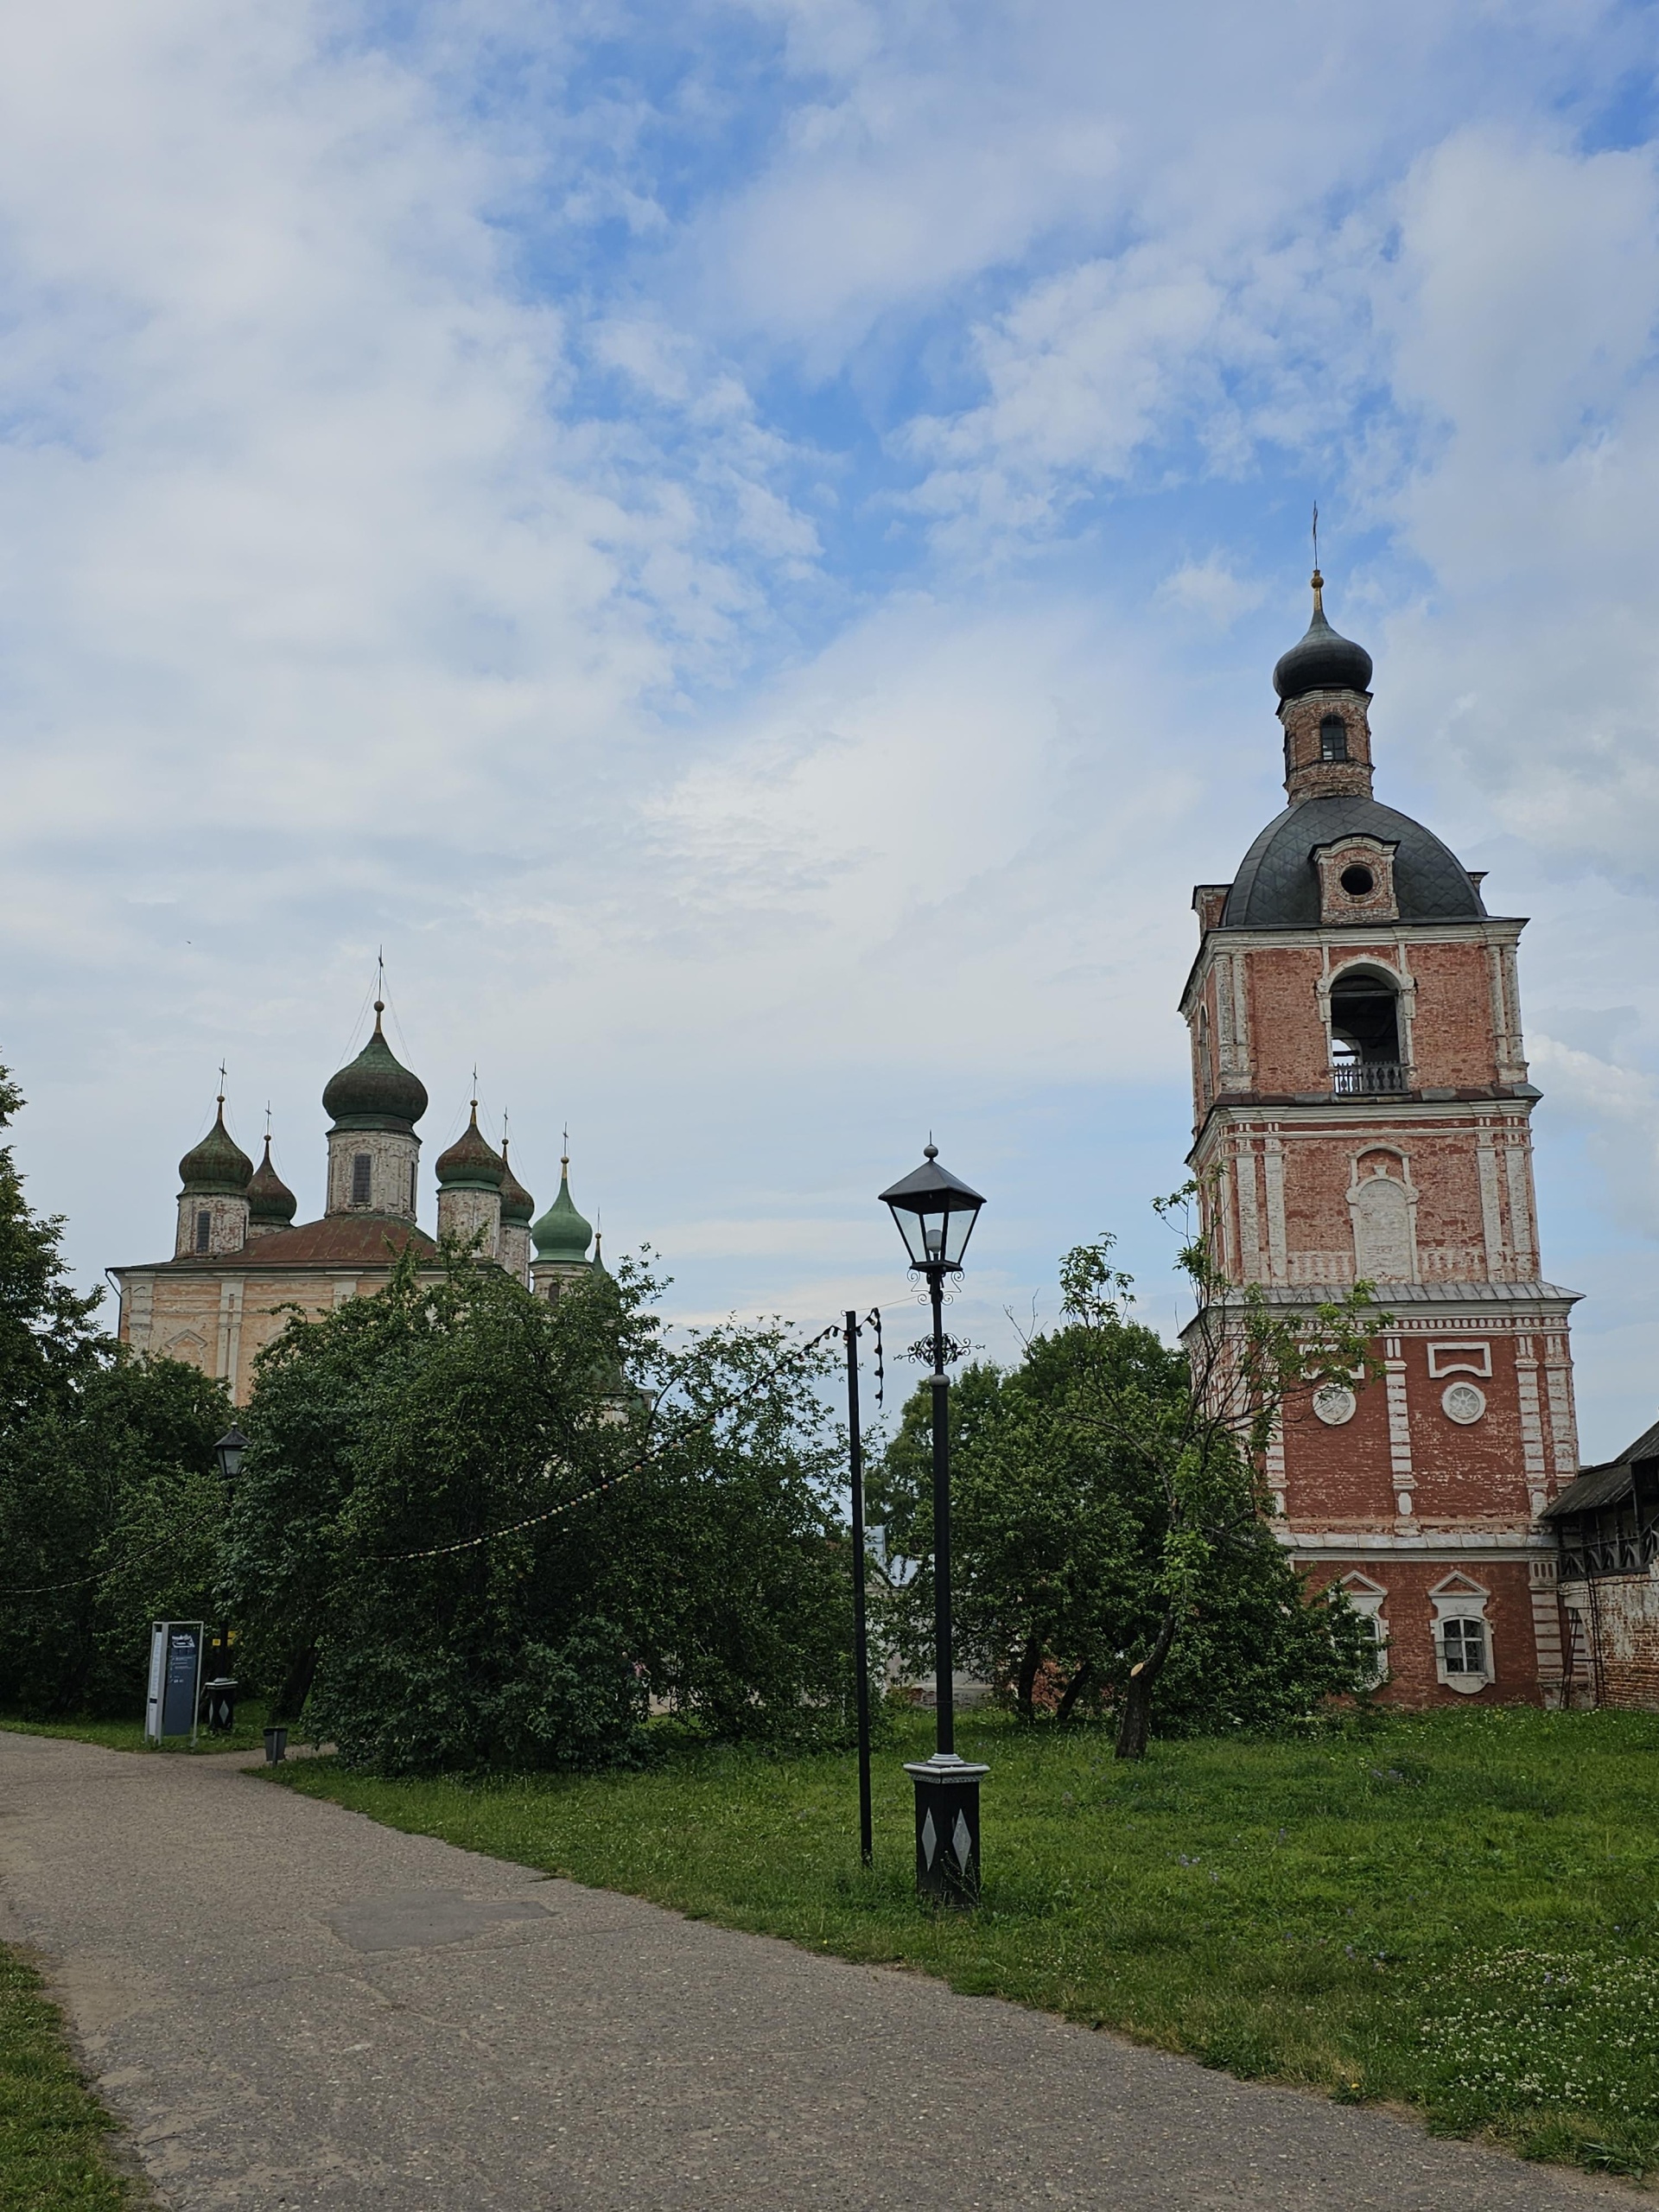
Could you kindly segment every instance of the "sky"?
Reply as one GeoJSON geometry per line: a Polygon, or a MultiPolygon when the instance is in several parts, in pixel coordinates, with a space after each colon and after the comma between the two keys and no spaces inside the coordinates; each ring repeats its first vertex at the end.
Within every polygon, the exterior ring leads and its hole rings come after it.
{"type": "Polygon", "coordinates": [[[9,10],[0,105],[0,1050],[30,1102],[14,1134],[33,1203],[62,1215],[79,1276],[170,1253],[178,1158],[208,1123],[224,1059],[232,1128],[256,1156],[266,1113],[302,1219],[321,1211],[324,1081],[361,1042],[384,948],[394,1044],[429,1086],[428,1160],[464,1122],[475,1064],[482,1119],[544,1204],[569,1123],[574,1192],[615,1252],[652,1245],[676,1320],[779,1312],[810,1325],[880,1302],[900,1343],[922,1323],[879,1192],[927,1140],[988,1198],[953,1325],[998,1357],[1055,1313],[1057,1255],[1109,1229],[1158,1327],[1180,1317],[1172,1241],[1148,1203],[1181,1181],[1192,1113],[1178,996],[1196,943],[1191,886],[1225,879],[1282,798],[1270,667],[1305,626],[1313,500],[1332,620],[1373,652],[1378,796],[1427,820],[1519,915],[1547,1275],[1573,1287],[1586,1456],[1610,1455],[1652,1420],[1659,1339],[1659,407],[1656,10],[1571,0],[1102,6],[1099,0],[556,0],[257,6],[245,0],[9,10]]]}

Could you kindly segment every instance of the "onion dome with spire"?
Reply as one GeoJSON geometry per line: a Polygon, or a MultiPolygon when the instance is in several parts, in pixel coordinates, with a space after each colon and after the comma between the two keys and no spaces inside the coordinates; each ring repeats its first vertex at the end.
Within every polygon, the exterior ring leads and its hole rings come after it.
{"type": "Polygon", "coordinates": [[[230,1135],[224,1123],[224,1096],[218,1096],[215,1122],[208,1133],[180,1160],[179,1171],[182,1191],[192,1194],[240,1196],[247,1192],[254,1173],[251,1161],[230,1135]]]}
{"type": "Polygon", "coordinates": [[[502,1188],[505,1170],[505,1163],[480,1131],[477,1122],[477,1102],[474,1100],[468,1125],[455,1142],[439,1156],[435,1165],[436,1179],[441,1189],[468,1188],[498,1191],[502,1188]]]}
{"type": "Polygon", "coordinates": [[[247,1185],[250,1223],[284,1228],[291,1224],[298,1207],[295,1195],[283,1182],[274,1168],[270,1156],[271,1137],[266,1135],[263,1160],[247,1185]]]}
{"type": "Polygon", "coordinates": [[[588,1245],[593,1237],[592,1225],[576,1210],[569,1190],[569,1155],[562,1157],[561,1186],[554,1203],[534,1225],[531,1232],[538,1260],[544,1262],[585,1262],[588,1245]]]}
{"type": "Polygon", "coordinates": [[[413,1125],[428,1110],[428,1092],[420,1079],[397,1062],[385,1038],[381,1022],[385,1001],[376,1000],[374,1032],[356,1058],[331,1077],[322,1095],[322,1104],[336,1128],[358,1129],[381,1128],[412,1135],[413,1125]]]}
{"type": "Polygon", "coordinates": [[[1281,702],[1299,697],[1313,690],[1332,688],[1369,692],[1373,673],[1372,658],[1363,647],[1340,636],[1327,621],[1322,606],[1322,576],[1316,567],[1311,581],[1315,600],[1310,626],[1301,639],[1280,658],[1273,672],[1274,687],[1281,702]]]}
{"type": "Polygon", "coordinates": [[[510,1164],[508,1140],[504,1135],[500,1154],[504,1172],[500,1185],[501,1199],[501,1217],[504,1224],[529,1227],[534,1214],[534,1199],[518,1179],[510,1164]]]}

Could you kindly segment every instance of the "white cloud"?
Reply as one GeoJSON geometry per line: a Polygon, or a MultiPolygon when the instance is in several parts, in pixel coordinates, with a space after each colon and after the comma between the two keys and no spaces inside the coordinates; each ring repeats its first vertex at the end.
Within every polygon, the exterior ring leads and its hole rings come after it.
{"type": "Polygon", "coordinates": [[[1217,626],[1224,627],[1262,604],[1267,595],[1265,587],[1258,581],[1238,577],[1222,556],[1213,553],[1199,563],[1189,559],[1166,578],[1161,588],[1163,595],[1175,605],[1196,613],[1217,626]]]}
{"type": "MultiPolygon", "coordinates": [[[[1187,886],[1225,872],[1275,800],[1269,669],[1292,470],[1316,479],[1347,544],[1332,607],[1377,653],[1381,778],[1536,913],[1522,970],[1530,1001],[1635,1009],[1614,1042],[1541,1049],[1541,1080],[1591,1131],[1605,1189],[1649,1192],[1659,999],[1645,971],[1658,841],[1655,173],[1650,151],[1587,152],[1567,130],[1641,50],[1642,26],[1608,9],[1194,8],[1130,18],[1068,0],[1039,12],[784,0],[643,15],[482,0],[376,41],[334,10],[92,5],[20,25],[0,92],[0,729],[9,796],[0,918],[43,1199],[69,1207],[86,1267],[151,1246],[221,1048],[246,1130],[270,1086],[293,1179],[316,1180],[316,1098],[382,939],[437,1126],[454,1114],[475,1052],[543,1189],[568,1109],[588,1196],[684,1255],[689,1308],[866,1294],[887,1262],[866,1216],[901,1128],[947,1116],[962,1168],[999,1179],[982,1282],[1016,1302],[1059,1245],[1175,1179],[1185,1131],[1176,993],[1193,942],[1187,886]]],[[[1655,1233],[1647,1197],[1620,1233],[1655,1233]]]]}

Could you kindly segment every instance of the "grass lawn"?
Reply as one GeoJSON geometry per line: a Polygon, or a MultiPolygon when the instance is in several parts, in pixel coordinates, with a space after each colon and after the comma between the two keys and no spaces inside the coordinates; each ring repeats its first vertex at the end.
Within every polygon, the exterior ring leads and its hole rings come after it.
{"type": "Polygon", "coordinates": [[[0,2208],[4,2212],[124,2212],[153,2201],[142,2185],[118,2171],[105,2155],[110,2120],[80,2079],[67,2047],[59,2015],[41,1994],[38,1977],[17,1955],[0,1946],[0,2208]]]}
{"type": "MultiPolygon", "coordinates": [[[[189,1737],[167,1738],[159,1747],[145,1741],[143,1719],[105,1719],[80,1716],[48,1721],[0,1714],[0,1731],[67,1738],[121,1751],[190,1753],[192,1747],[189,1737]]],[[[235,1728],[220,1735],[211,1735],[205,1727],[200,1731],[194,1747],[197,1753],[257,1750],[263,1745],[264,1706],[251,1700],[237,1706],[235,1728]]],[[[290,1731],[290,1745],[297,1739],[290,1731]]]]}
{"type": "Polygon", "coordinates": [[[1022,1737],[997,1717],[958,1727],[958,1749],[993,1766],[983,1792],[984,1897],[976,1915],[933,1914],[913,1899],[910,1786],[899,1762],[931,1749],[929,1728],[908,1719],[875,1758],[876,1870],[857,1864],[855,1765],[845,1756],[779,1760],[729,1751],[678,1756],[658,1771],[592,1778],[381,1781],[316,1758],[272,1771],[272,1778],[397,1827],[857,1961],[902,1963],[938,1975],[963,1993],[1005,1997],[1252,2076],[1417,2107],[1441,2131],[1490,2134],[1525,2155],[1636,2176],[1659,2166],[1659,1716],[1497,1709],[1396,1718],[1303,1742],[1211,1741],[1157,1745],[1141,1766],[1115,1763],[1109,1738],[1091,1731],[1022,1737]]]}

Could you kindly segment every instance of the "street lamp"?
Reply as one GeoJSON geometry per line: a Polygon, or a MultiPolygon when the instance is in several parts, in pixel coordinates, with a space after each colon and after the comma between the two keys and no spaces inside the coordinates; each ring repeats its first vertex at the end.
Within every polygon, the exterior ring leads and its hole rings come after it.
{"type": "Polygon", "coordinates": [[[926,1276],[931,1308],[931,1401],[936,1669],[936,1749],[931,1759],[906,1764],[915,1787],[918,1893],[957,1906],[976,1903],[980,1884],[980,1782],[989,1768],[960,1759],[955,1751],[950,1573],[949,1382],[942,1313],[945,1276],[958,1274],[983,1198],[938,1163],[938,1150],[931,1142],[925,1147],[925,1164],[880,1194],[898,1225],[913,1270],[926,1276]]]}
{"type": "MultiPolygon", "coordinates": [[[[231,1652],[231,1631],[227,1624],[220,1628],[216,1639],[217,1672],[205,1686],[209,1729],[215,1733],[227,1732],[233,1727],[237,1684],[230,1676],[231,1652]]],[[[233,1486],[240,1472],[247,1442],[235,1421],[213,1447],[227,1491],[233,1486]]]]}

